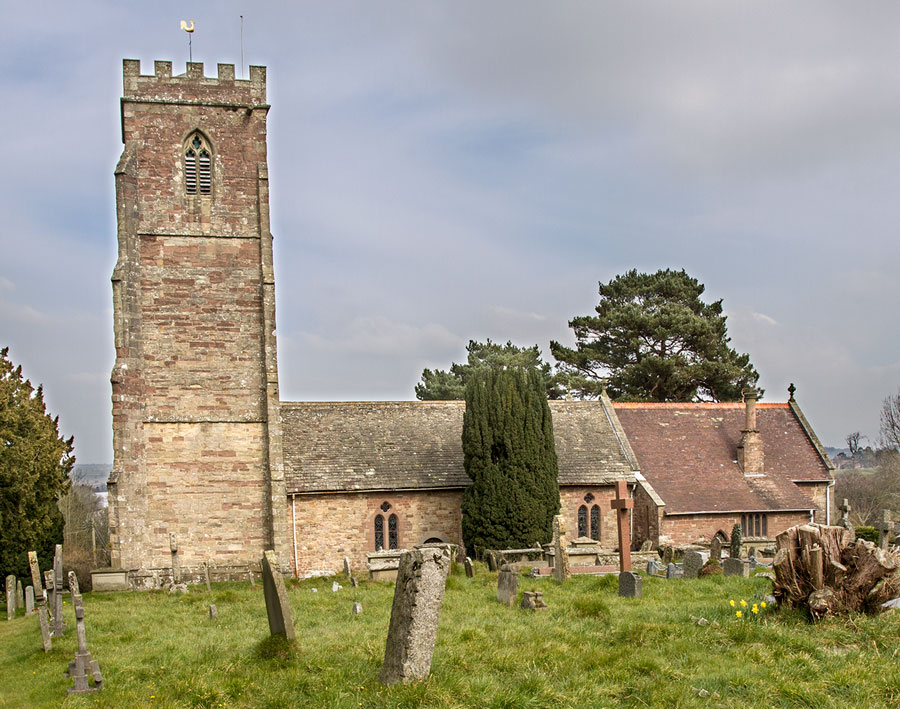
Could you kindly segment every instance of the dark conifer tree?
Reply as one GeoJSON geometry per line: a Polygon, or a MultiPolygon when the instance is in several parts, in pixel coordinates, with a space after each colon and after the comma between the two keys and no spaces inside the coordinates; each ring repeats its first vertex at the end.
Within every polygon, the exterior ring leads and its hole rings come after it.
{"type": "Polygon", "coordinates": [[[463,425],[462,441],[465,470],[474,483],[465,492],[462,505],[463,541],[468,548],[489,549],[519,548],[550,540],[553,517],[560,508],[557,464],[551,415],[546,396],[546,387],[540,373],[534,369],[511,368],[505,369],[484,368],[473,373],[466,386],[466,408],[463,425]]]}

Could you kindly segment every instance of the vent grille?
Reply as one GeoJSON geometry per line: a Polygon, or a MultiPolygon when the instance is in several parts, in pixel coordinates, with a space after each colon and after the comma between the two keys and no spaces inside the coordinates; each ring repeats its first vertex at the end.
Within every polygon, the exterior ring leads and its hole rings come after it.
{"type": "Polygon", "coordinates": [[[199,160],[199,192],[202,194],[211,194],[211,166],[209,153],[204,150],[200,153],[199,160]]]}
{"type": "Polygon", "coordinates": [[[196,155],[193,150],[188,150],[185,156],[185,167],[184,171],[185,177],[185,189],[188,194],[196,194],[198,185],[197,174],[197,160],[196,155]]]}

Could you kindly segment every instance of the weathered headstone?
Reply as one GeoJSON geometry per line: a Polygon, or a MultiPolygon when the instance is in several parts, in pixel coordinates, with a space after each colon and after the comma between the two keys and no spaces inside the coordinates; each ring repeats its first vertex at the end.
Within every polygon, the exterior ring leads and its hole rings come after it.
{"type": "Polygon", "coordinates": [[[653,540],[647,539],[641,544],[640,551],[645,553],[651,551],[653,547],[653,540]]]}
{"type": "Polygon", "coordinates": [[[748,549],[748,558],[751,557],[756,557],[757,551],[755,546],[751,545],[748,549]]]}
{"type": "Polygon", "coordinates": [[[25,615],[28,616],[34,614],[34,607],[35,603],[34,596],[34,590],[33,586],[29,585],[25,589],[25,615]]]}
{"type": "Polygon", "coordinates": [[[666,565],[666,579],[672,579],[677,578],[680,574],[677,565],[671,562],[666,565]]]}
{"type": "Polygon", "coordinates": [[[63,594],[64,590],[63,581],[63,548],[61,544],[56,544],[55,549],[53,568],[53,587],[54,591],[53,596],[53,637],[62,637],[64,634],[64,627],[62,610],[63,594]]]}
{"type": "Polygon", "coordinates": [[[465,570],[466,577],[470,578],[474,578],[474,567],[472,561],[469,557],[466,557],[464,562],[465,570]]]}
{"type": "Polygon", "coordinates": [[[352,611],[354,615],[358,615],[362,613],[362,604],[359,602],[354,602],[352,609],[352,611]]]}
{"type": "Polygon", "coordinates": [[[217,608],[215,604],[209,604],[209,615],[210,619],[216,619],[218,615],[217,610],[217,608]]]}
{"type": "Polygon", "coordinates": [[[662,555],[663,564],[667,566],[674,561],[674,555],[675,551],[673,545],[666,545],[663,551],[663,557],[662,555]]]}
{"type": "Polygon", "coordinates": [[[724,576],[741,576],[745,578],[749,578],[749,565],[739,558],[728,557],[724,560],[722,565],[724,576]]]}
{"type": "Polygon", "coordinates": [[[352,573],[349,558],[345,556],[343,560],[343,569],[345,574],[348,578],[352,577],[352,573]]]}
{"type": "Polygon", "coordinates": [[[74,687],[68,689],[68,694],[80,694],[102,690],[102,678],[98,663],[87,649],[84,619],[84,610],[81,595],[78,591],[78,584],[74,572],[70,571],[69,576],[70,590],[74,589],[72,593],[72,600],[76,618],[77,650],[74,657],[74,661],[68,665],[68,675],[73,678],[74,687]],[[91,685],[89,681],[88,673],[90,673],[95,684],[91,685]]]}
{"type": "Polygon", "coordinates": [[[6,593],[7,615],[8,620],[13,620],[16,616],[16,598],[15,594],[16,590],[16,578],[13,574],[6,577],[6,593]]]}
{"type": "Polygon", "coordinates": [[[520,607],[529,610],[542,610],[548,608],[543,598],[543,592],[539,591],[526,591],[523,595],[523,599],[520,607]]]}
{"type": "Polygon", "coordinates": [[[843,498],[842,503],[838,508],[841,513],[841,518],[836,524],[850,531],[853,536],[852,537],[855,541],[855,528],[849,519],[849,514],[852,509],[847,498],[843,498]]]}
{"type": "Polygon", "coordinates": [[[489,572],[495,572],[498,570],[498,566],[495,554],[493,550],[489,550],[485,552],[484,558],[487,564],[489,572]]]}
{"type": "Polygon", "coordinates": [[[879,533],[878,547],[886,551],[888,547],[889,536],[893,533],[894,525],[892,519],[892,515],[891,511],[886,509],[882,511],[881,520],[877,522],[874,526],[879,533]]]}
{"type": "Polygon", "coordinates": [[[290,606],[284,581],[274,550],[266,550],[262,558],[261,564],[263,587],[270,630],[271,635],[285,635],[289,641],[295,640],[295,633],[290,606]]]}
{"type": "Polygon", "coordinates": [[[76,573],[69,571],[69,587],[70,593],[72,593],[80,595],[80,587],[78,579],[76,573]]]}
{"type": "Polygon", "coordinates": [[[16,587],[16,604],[18,610],[24,608],[24,597],[23,586],[21,580],[17,578],[16,587]]]}
{"type": "Polygon", "coordinates": [[[627,482],[623,480],[617,480],[615,484],[616,498],[610,502],[611,508],[616,509],[619,547],[619,571],[631,571],[630,544],[629,510],[634,506],[633,499],[628,498],[627,482]]]}
{"type": "Polygon", "coordinates": [[[211,592],[210,565],[208,560],[204,562],[204,576],[205,584],[207,592],[211,592]]]}
{"type": "Polygon", "coordinates": [[[337,581],[333,581],[332,588],[332,592],[335,593],[342,589],[342,587],[337,581]]]}
{"type": "Polygon", "coordinates": [[[688,550],[684,552],[682,569],[684,578],[694,579],[698,578],[700,570],[705,564],[709,557],[708,553],[694,550],[688,550]]]}
{"type": "Polygon", "coordinates": [[[178,551],[177,538],[175,532],[169,533],[170,548],[172,567],[172,579],[174,585],[180,583],[180,572],[178,560],[178,551]]]}
{"type": "Polygon", "coordinates": [[[442,601],[451,560],[442,548],[423,548],[404,552],[400,558],[383,665],[380,675],[381,682],[387,685],[424,679],[430,671],[442,601]]]}
{"type": "Polygon", "coordinates": [[[504,566],[499,572],[498,576],[497,597],[498,601],[508,606],[514,606],[517,596],[518,578],[518,572],[511,570],[508,566],[504,566]]]}
{"type": "Polygon", "coordinates": [[[350,579],[351,585],[354,589],[358,587],[358,580],[355,576],[351,576],[350,579]]]}
{"type": "Polygon", "coordinates": [[[619,597],[640,598],[642,593],[642,579],[638,574],[630,571],[623,571],[619,573],[619,597]]]}
{"type": "Polygon", "coordinates": [[[47,599],[43,589],[37,556],[35,552],[29,550],[28,555],[30,569],[34,591],[37,597],[39,619],[42,637],[43,648],[45,652],[49,652],[52,648],[52,642],[50,632],[47,605],[47,599]]]}
{"type": "Polygon", "coordinates": [[[653,559],[649,559],[647,562],[647,568],[646,570],[648,575],[662,575],[663,569],[659,563],[653,559]]]}
{"type": "Polygon", "coordinates": [[[710,546],[710,559],[717,562],[721,562],[722,554],[722,541],[718,534],[713,536],[710,546]]]}
{"type": "Polygon", "coordinates": [[[557,581],[564,581],[570,577],[570,573],[568,553],[568,545],[564,517],[560,515],[555,515],[553,521],[554,568],[554,575],[557,581]]]}

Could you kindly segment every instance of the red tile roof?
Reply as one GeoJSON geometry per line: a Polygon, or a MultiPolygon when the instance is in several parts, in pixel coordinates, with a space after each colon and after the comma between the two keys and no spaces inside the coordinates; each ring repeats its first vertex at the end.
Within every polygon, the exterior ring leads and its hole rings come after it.
{"type": "Polygon", "coordinates": [[[740,403],[614,403],[614,408],[637,459],[641,472],[665,502],[667,514],[684,513],[807,510],[817,507],[792,481],[826,481],[832,479],[827,458],[818,449],[818,442],[794,403],[757,403],[757,423],[763,443],[765,477],[745,477],[737,462],[737,450],[745,420],[745,406],[740,403]]]}

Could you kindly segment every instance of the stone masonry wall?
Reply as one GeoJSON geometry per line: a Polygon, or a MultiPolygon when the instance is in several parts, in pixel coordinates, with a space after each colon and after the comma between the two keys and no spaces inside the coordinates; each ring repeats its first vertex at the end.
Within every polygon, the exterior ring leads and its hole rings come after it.
{"type": "Polygon", "coordinates": [[[461,544],[461,490],[442,491],[398,492],[376,492],[341,494],[299,495],[288,500],[288,515],[290,520],[293,504],[294,528],[296,536],[296,574],[301,577],[332,574],[342,569],[343,557],[349,557],[353,568],[362,574],[366,567],[367,553],[375,551],[374,522],[377,513],[385,516],[385,539],[387,543],[387,519],[390,514],[398,515],[398,548],[410,548],[431,538],[438,538],[445,542],[461,544]],[[392,506],[385,514],[379,507],[386,502],[392,506]]]}
{"type": "MultiPolygon", "coordinates": [[[[709,542],[718,531],[722,531],[726,538],[730,536],[733,525],[741,522],[741,514],[705,515],[704,514],[690,515],[664,516],[662,523],[662,531],[659,544],[669,544],[682,545],[702,541],[709,542]]],[[[767,513],[767,539],[773,540],[777,534],[792,526],[809,522],[809,512],[782,512],[778,513],[767,513]]]]}
{"type": "Polygon", "coordinates": [[[288,557],[275,338],[274,279],[268,215],[265,68],[251,67],[249,81],[235,80],[233,65],[218,65],[218,78],[204,77],[202,63],[189,63],[185,76],[173,76],[170,62],[155,62],[153,75],[141,76],[139,61],[125,60],[122,111],[123,154],[116,171],[119,256],[113,276],[114,323],[117,355],[113,375],[114,463],[110,489],[112,565],[130,569],[169,566],[169,532],[177,533],[179,562],[186,565],[206,560],[226,566],[257,562],[265,548],[275,548],[283,559],[288,557]],[[186,194],[184,170],[185,141],[197,130],[211,147],[211,194],[186,194]]]}

